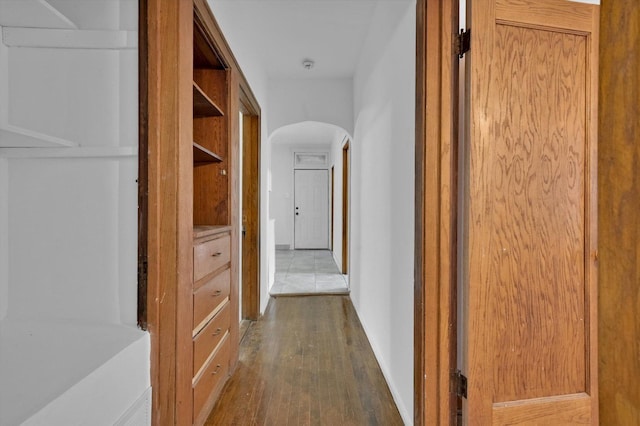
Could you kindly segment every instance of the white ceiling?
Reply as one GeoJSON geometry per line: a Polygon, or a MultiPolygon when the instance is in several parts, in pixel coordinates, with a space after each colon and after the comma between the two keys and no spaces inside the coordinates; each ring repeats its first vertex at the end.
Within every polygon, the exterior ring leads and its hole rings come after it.
{"type": "Polygon", "coordinates": [[[306,121],[281,127],[274,132],[271,137],[271,142],[277,144],[309,145],[329,147],[336,139],[341,139],[345,136],[345,131],[339,127],[331,124],[311,121],[306,121]]]}
{"type": "Polygon", "coordinates": [[[242,37],[245,41],[249,38],[256,49],[252,50],[270,78],[347,78],[353,75],[362,48],[367,35],[376,5],[380,1],[406,2],[414,0],[208,0],[225,33],[233,32],[232,37],[242,37]],[[303,68],[302,61],[309,58],[315,62],[313,69],[308,71],[303,68]]]}

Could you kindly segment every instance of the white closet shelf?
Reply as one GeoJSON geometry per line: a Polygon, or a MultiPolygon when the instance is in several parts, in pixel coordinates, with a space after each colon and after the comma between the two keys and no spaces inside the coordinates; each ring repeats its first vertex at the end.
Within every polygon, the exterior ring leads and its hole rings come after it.
{"type": "Polygon", "coordinates": [[[0,26],[58,28],[75,29],[76,25],[63,14],[45,0],[22,0],[18,1],[12,0],[0,0],[0,26]]]}
{"type": "Polygon", "coordinates": [[[115,146],[113,147],[71,147],[63,149],[57,148],[0,148],[0,157],[3,158],[113,158],[134,157],[138,155],[138,146],[122,147],[115,146]]]}
{"type": "Polygon", "coordinates": [[[31,148],[35,147],[46,148],[73,147],[78,145],[76,143],[63,139],[33,131],[10,125],[5,125],[4,127],[0,127],[0,148],[31,148]]]}
{"type": "Polygon", "coordinates": [[[63,29],[26,28],[18,27],[4,27],[2,32],[4,44],[11,47],[54,48],[81,49],[98,49],[117,50],[136,49],[138,45],[138,35],[137,31],[114,30],[85,30],[63,29]]]}

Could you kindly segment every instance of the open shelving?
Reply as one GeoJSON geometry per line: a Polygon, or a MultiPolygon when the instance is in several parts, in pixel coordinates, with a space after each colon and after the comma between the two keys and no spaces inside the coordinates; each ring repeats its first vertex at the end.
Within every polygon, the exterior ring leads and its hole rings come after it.
{"type": "Polygon", "coordinates": [[[193,110],[194,118],[198,118],[218,116],[222,116],[224,115],[221,108],[212,100],[209,97],[200,87],[194,80],[193,85],[193,110]]]}
{"type": "Polygon", "coordinates": [[[207,149],[195,142],[193,142],[193,148],[194,166],[199,166],[222,162],[223,160],[220,156],[207,149]]]}
{"type": "Polygon", "coordinates": [[[231,179],[232,167],[229,161],[230,147],[230,118],[227,114],[229,107],[229,86],[228,69],[204,28],[195,20],[194,24],[193,47],[193,206],[193,226],[228,226],[231,222],[231,179]]]}

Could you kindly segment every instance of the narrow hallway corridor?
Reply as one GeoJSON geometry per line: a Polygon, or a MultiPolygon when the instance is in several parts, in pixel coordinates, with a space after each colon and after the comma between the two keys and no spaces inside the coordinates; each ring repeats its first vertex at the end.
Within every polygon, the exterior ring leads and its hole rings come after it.
{"type": "Polygon", "coordinates": [[[348,288],[346,276],[340,273],[330,250],[276,250],[276,258],[275,281],[270,291],[271,296],[286,295],[315,294],[323,293],[328,294],[348,294],[348,288]]]}
{"type": "Polygon", "coordinates": [[[348,295],[272,298],[263,318],[252,324],[242,340],[237,369],[224,388],[205,425],[333,425],[403,425],[402,420],[348,295]]]}

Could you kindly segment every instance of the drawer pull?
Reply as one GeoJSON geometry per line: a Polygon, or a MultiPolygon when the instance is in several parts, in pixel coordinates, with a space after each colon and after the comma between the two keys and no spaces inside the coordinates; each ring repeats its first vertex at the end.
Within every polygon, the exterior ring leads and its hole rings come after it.
{"type": "Polygon", "coordinates": [[[213,334],[211,335],[214,336],[218,336],[222,331],[222,329],[221,328],[217,328],[213,334]]]}
{"type": "Polygon", "coordinates": [[[222,290],[216,290],[212,295],[212,297],[216,297],[222,294],[222,290]]]}
{"type": "Polygon", "coordinates": [[[212,373],[212,375],[216,375],[220,370],[221,366],[221,364],[217,364],[216,367],[216,368],[212,373]]]}
{"type": "Polygon", "coordinates": [[[222,252],[217,252],[211,255],[213,257],[218,257],[222,255],[222,252]]]}

